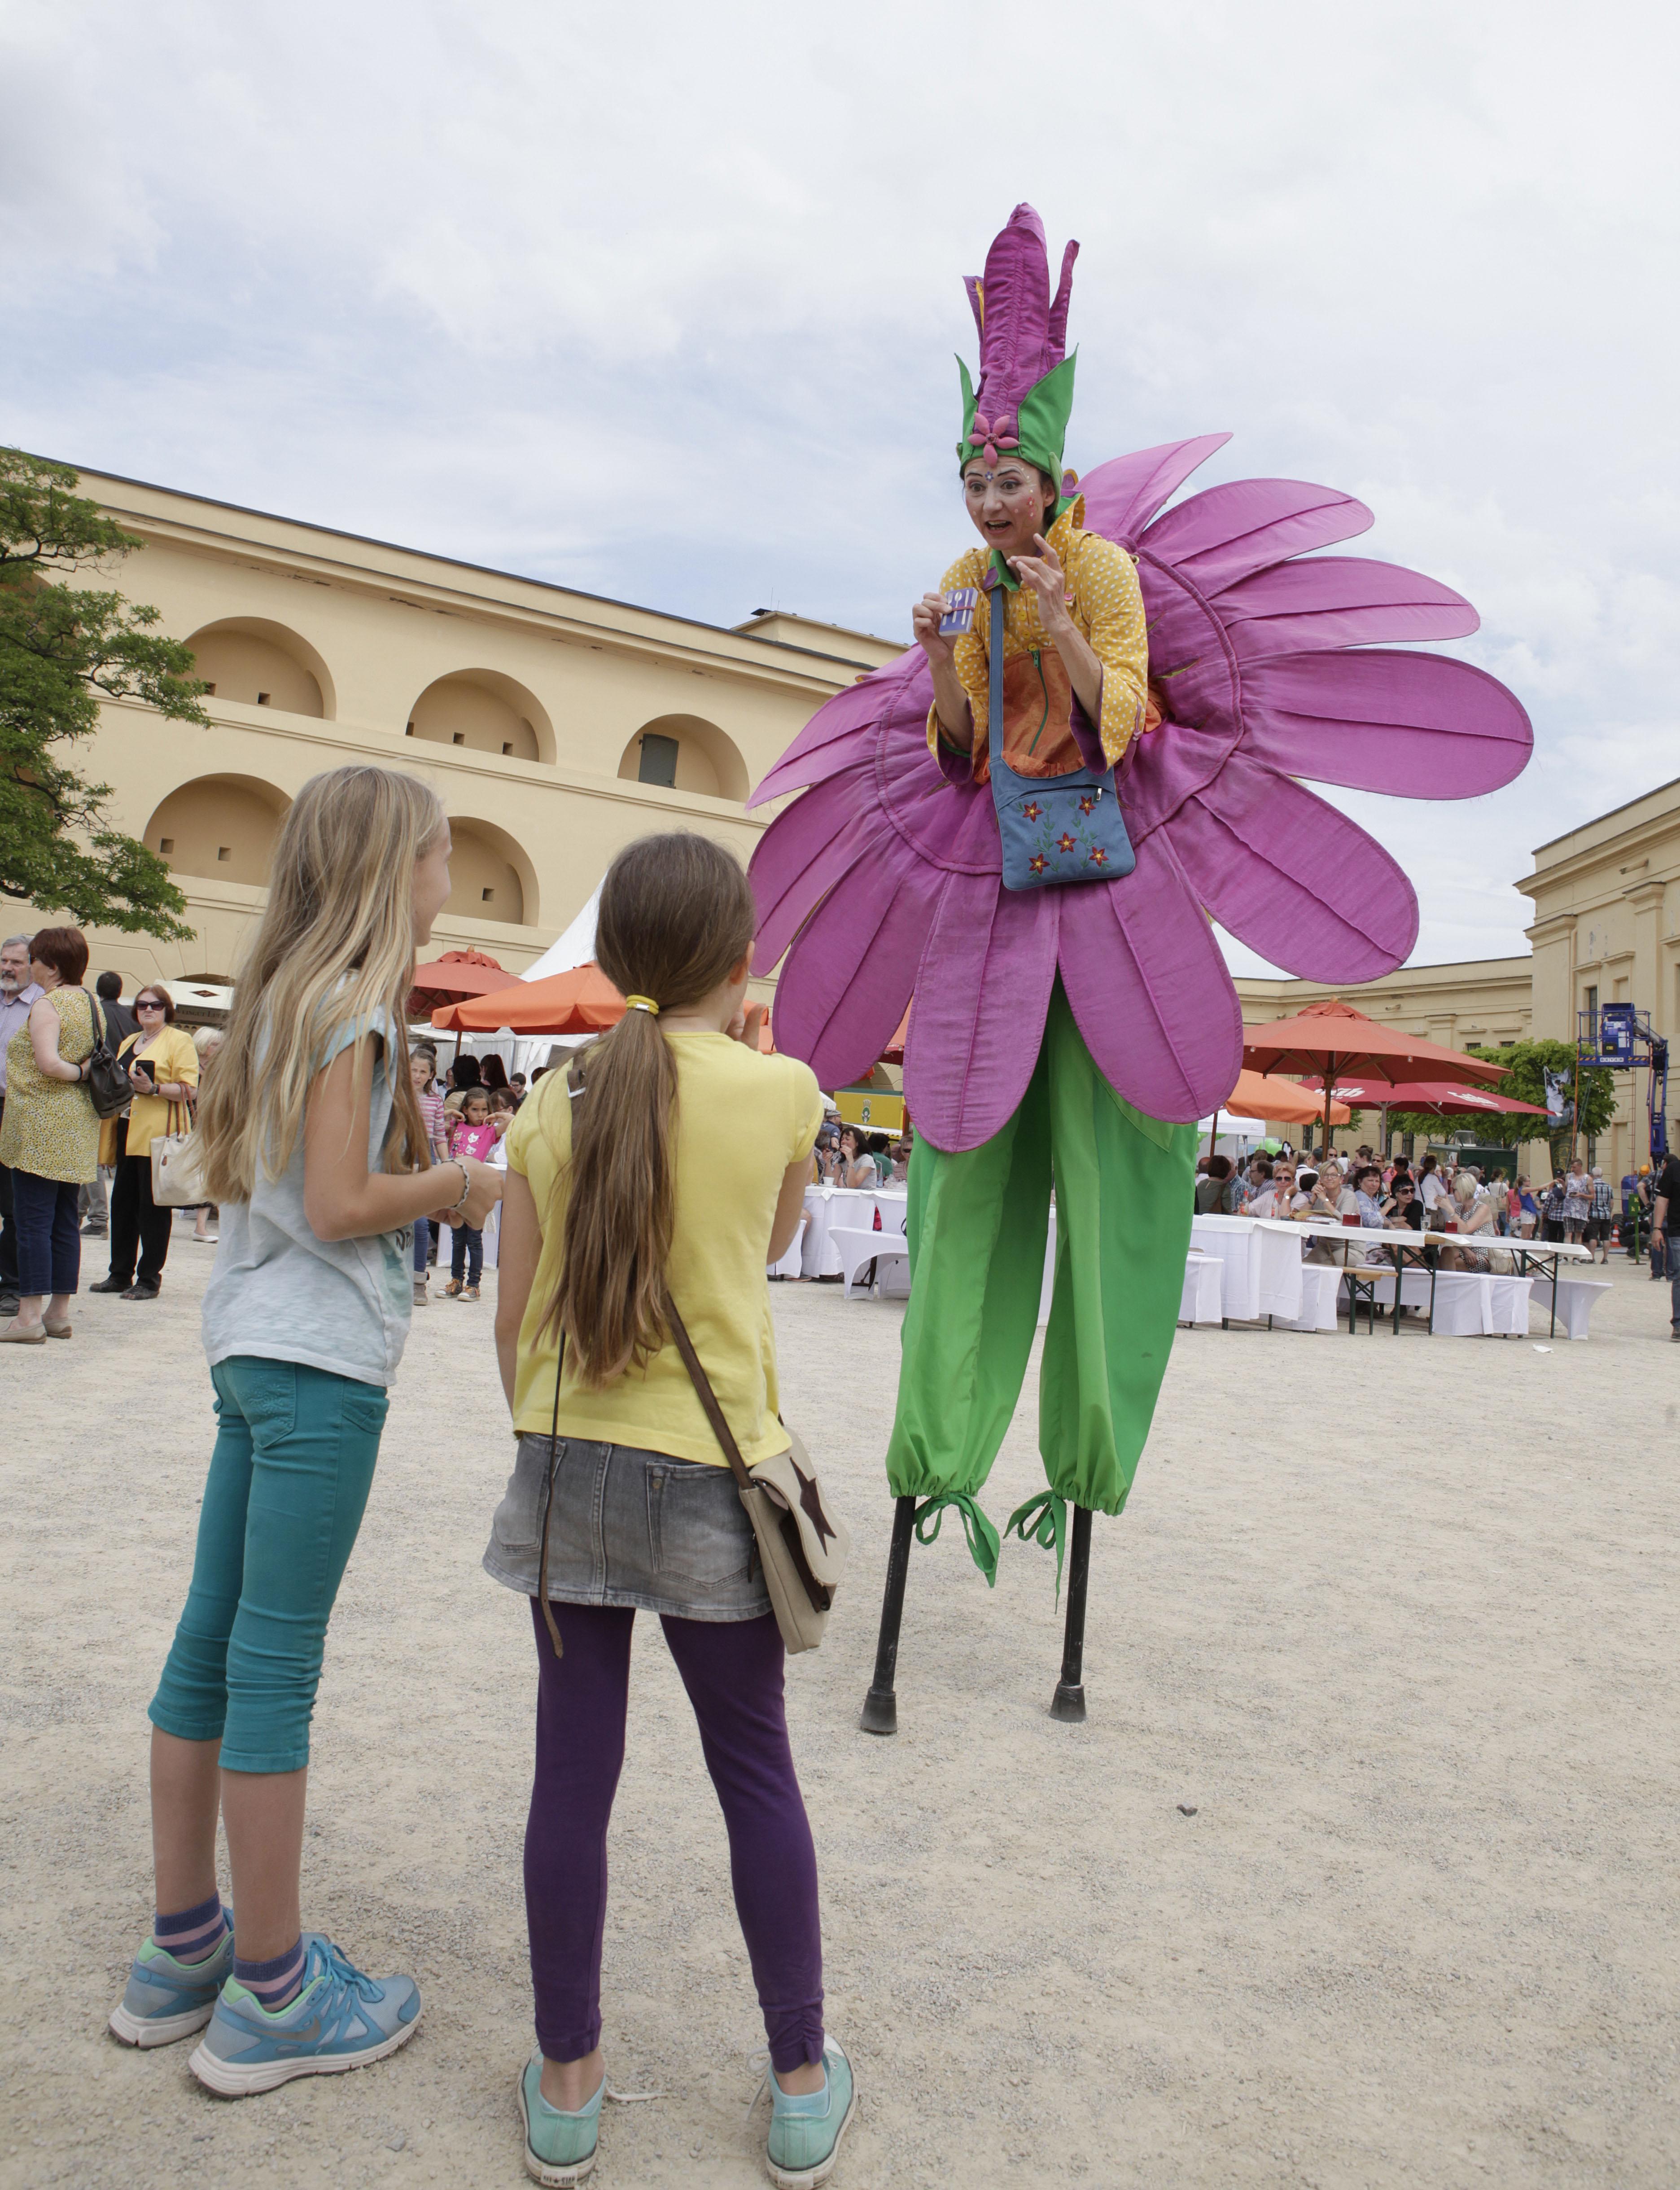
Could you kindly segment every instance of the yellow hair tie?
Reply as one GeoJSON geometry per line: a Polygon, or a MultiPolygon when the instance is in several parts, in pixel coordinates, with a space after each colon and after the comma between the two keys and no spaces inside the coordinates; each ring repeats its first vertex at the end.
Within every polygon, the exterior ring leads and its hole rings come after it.
{"type": "Polygon", "coordinates": [[[659,1015],[661,1007],[656,1001],[646,996],[637,995],[632,995],[626,997],[627,1007],[639,1009],[656,1016],[659,1015]]]}

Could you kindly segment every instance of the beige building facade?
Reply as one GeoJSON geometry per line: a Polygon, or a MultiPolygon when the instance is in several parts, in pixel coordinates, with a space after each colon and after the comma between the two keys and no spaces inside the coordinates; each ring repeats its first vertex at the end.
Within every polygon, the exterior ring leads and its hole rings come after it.
{"type": "MultiPolygon", "coordinates": [[[[452,822],[454,888],[429,948],[487,950],[514,975],[532,963],[584,905],[615,851],[635,837],[667,827],[699,828],[748,857],[770,814],[747,814],[743,801],[819,705],[901,650],[899,643],[785,613],[759,611],[729,629],[111,476],[83,474],[81,489],[146,544],[115,574],[124,593],[159,607],[165,632],[192,646],[207,693],[207,728],[173,723],[133,703],[105,701],[88,768],[112,787],[111,820],[167,859],[197,933],[182,945],[92,928],[93,965],[140,979],[227,979],[262,905],[276,833],[292,797],[311,774],[351,760],[412,768],[435,785],[452,822]]],[[[1340,990],[1294,979],[1238,979],[1245,1019],[1263,1023],[1337,994],[1379,1020],[1454,1047],[1576,1034],[1576,1013],[1598,1003],[1632,1001],[1670,1041],[1680,1029],[1680,781],[1669,783],[1538,848],[1533,873],[1514,885],[1534,899],[1533,956],[1404,967],[1382,980],[1340,990]]],[[[1648,1153],[1644,1074],[1624,1078],[1621,1114],[1598,1160],[1618,1175],[1648,1153]]],[[[17,905],[0,915],[9,933],[38,916],[17,905]]]]}
{"type": "MultiPolygon", "coordinates": [[[[263,901],[274,844],[289,803],[310,775],[354,760],[406,767],[434,783],[451,820],[453,891],[427,954],[471,947],[491,953],[514,975],[531,963],[583,907],[615,852],[633,837],[665,828],[697,828],[748,856],[769,816],[746,813],[746,795],[820,703],[900,650],[897,644],[784,615],[758,616],[729,630],[121,479],[86,474],[80,488],[146,544],[114,574],[122,591],[161,610],[162,631],[190,644],[205,683],[208,727],[167,722],[135,703],[105,701],[87,767],[112,787],[111,820],[167,860],[197,935],[187,944],[91,928],[94,969],[117,969],[126,980],[229,978],[263,901]]],[[[8,928],[30,926],[28,908],[4,915],[8,928]]]]}

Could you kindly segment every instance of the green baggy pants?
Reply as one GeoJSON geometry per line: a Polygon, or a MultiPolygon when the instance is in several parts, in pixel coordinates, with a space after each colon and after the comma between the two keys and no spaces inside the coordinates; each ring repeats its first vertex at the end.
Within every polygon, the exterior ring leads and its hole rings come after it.
{"type": "Polygon", "coordinates": [[[1001,1541],[977,1501],[1017,1404],[1037,1323],[1053,1179],[1059,1220],[1052,1303],[1040,1371],[1040,1446],[1049,1487],[1012,1515],[1005,1529],[1055,1548],[1059,1569],[1068,1501],[1115,1515],[1123,1508],[1150,1425],[1178,1318],[1192,1216],[1196,1128],[1149,1119],[1115,1092],[1091,1060],[1059,981],[1053,994],[1041,1051],[1022,1104],[997,1135],[972,1151],[944,1153],[917,1135],[909,1174],[909,1241],[912,1286],[903,1330],[901,1378],[886,1469],[893,1494],[918,1497],[917,1535],[931,1541],[947,1505],[958,1509],[976,1563],[992,1581],[1001,1541]]]}

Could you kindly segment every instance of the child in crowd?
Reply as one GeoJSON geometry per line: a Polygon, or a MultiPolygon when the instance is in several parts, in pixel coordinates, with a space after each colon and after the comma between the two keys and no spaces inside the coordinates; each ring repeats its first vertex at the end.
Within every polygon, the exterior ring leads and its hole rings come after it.
{"type": "MultiPolygon", "coordinates": [[[[491,1094],[481,1084],[469,1088],[464,1095],[462,1115],[451,1131],[448,1151],[451,1158],[463,1157],[480,1164],[490,1165],[499,1139],[491,1121],[491,1094]]],[[[483,1259],[483,1228],[463,1223],[452,1228],[451,1278],[444,1289],[446,1296],[478,1302],[483,1259]]]]}
{"type": "Polygon", "coordinates": [[[409,1227],[441,1206],[451,1223],[481,1224],[499,1192],[499,1177],[469,1158],[434,1173],[407,1061],[404,1016],[416,953],[450,893],[450,828],[436,796],[414,777],[351,764],[307,781],[282,824],[268,897],[198,1115],[211,1199],[220,1206],[220,1244],[201,1313],[219,1421],[198,1521],[191,1586],[152,1705],[151,1799],[156,1917],[109,2026],[127,2044],[161,2046],[209,2026],[188,2065],[209,2090],[233,2097],[380,2059],[412,2035],[422,2002],[411,1977],[368,1978],[324,1933],[301,1932],[299,1879],[310,1726],[329,1616],[361,1521],[411,1313],[409,1227]],[[238,1925],[237,1942],[216,1884],[218,1811],[225,1826],[238,1925]]]}
{"type": "MultiPolygon", "coordinates": [[[[431,1163],[441,1163],[448,1160],[447,1133],[441,1092],[434,1092],[435,1054],[427,1044],[417,1044],[410,1054],[410,1073],[431,1163]]],[[[423,1215],[417,1219],[414,1225],[412,1302],[415,1307],[429,1305],[428,1270],[431,1231],[429,1221],[423,1215]]]]}
{"type": "Polygon", "coordinates": [[[784,1648],[733,1476],[672,1336],[665,1302],[686,1320],[719,1406],[748,1467],[785,1450],[765,1273],[795,1239],[824,1099],[807,1064],[761,1053],[745,1002],[756,916],[746,876],[708,838],[683,832],[633,843],[611,864],[599,892],[597,957],[630,1008],[583,1060],[580,1095],[558,1071],[535,1086],[510,1137],[495,1336],[519,1450],[484,1562],[491,1576],[528,1597],[539,1665],[535,1782],[524,1852],[537,2045],[519,2081],[528,2171],[545,2184],[576,2183],[593,2164],[605,2085],[599,1991],[609,1821],[624,1748],[633,1630],[638,1609],[657,1614],[701,1728],[704,1756],[726,1818],[735,1894],[769,2042],[769,2174],[778,2186],[826,2182],[854,2108],[851,2065],[824,2033],[817,1864],[785,1724],[784,1648]]]}

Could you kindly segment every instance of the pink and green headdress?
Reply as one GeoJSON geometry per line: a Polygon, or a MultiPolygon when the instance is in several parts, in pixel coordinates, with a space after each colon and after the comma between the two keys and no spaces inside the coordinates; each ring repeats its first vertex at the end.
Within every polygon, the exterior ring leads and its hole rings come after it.
{"type": "Polygon", "coordinates": [[[958,450],[960,465],[983,453],[990,464],[1012,451],[1059,482],[1063,479],[1064,445],[1072,402],[1076,356],[1065,355],[1065,330],[1076,241],[1067,244],[1054,300],[1050,296],[1047,247],[1043,225],[1033,207],[1024,202],[1017,206],[989,251],[984,275],[965,280],[980,340],[980,377],[976,388],[965,362],[959,359],[963,401],[963,430],[958,450]]]}

